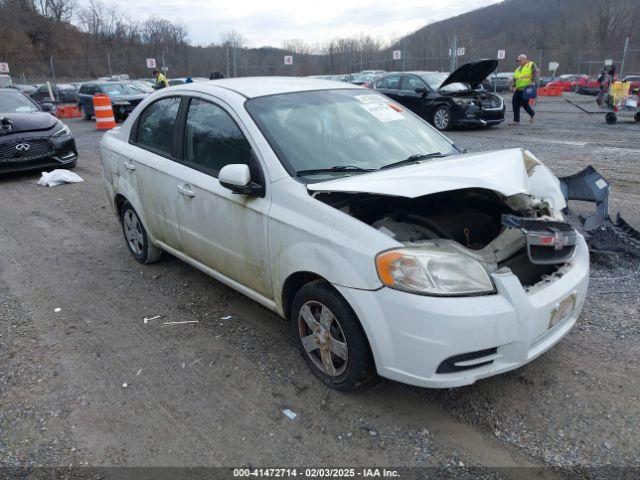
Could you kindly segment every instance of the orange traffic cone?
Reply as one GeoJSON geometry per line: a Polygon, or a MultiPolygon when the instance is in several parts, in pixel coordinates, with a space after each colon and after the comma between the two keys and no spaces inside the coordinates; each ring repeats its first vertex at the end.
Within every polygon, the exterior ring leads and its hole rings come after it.
{"type": "Polygon", "coordinates": [[[99,130],[108,130],[114,128],[116,124],[109,96],[102,94],[96,94],[93,98],[94,109],[96,121],[96,128],[99,130]]]}

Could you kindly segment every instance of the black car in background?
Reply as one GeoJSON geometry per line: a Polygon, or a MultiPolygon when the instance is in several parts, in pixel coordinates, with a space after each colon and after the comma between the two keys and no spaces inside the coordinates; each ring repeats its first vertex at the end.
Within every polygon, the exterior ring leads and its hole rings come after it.
{"type": "MultiPolygon", "coordinates": [[[[71,168],[75,166],[77,161],[77,151],[74,139],[69,128],[27,96],[14,89],[0,89],[0,173],[52,167],[59,168],[71,168]]],[[[45,108],[51,108],[50,104],[45,104],[45,108]]]]}
{"type": "Polygon", "coordinates": [[[456,125],[477,126],[491,126],[504,122],[505,110],[504,100],[498,95],[488,92],[482,86],[482,82],[498,67],[498,60],[480,60],[465,64],[451,74],[419,71],[388,74],[374,82],[373,88],[388,96],[431,123],[439,130],[447,130],[456,125]]]}
{"type": "Polygon", "coordinates": [[[37,86],[37,91],[30,94],[31,98],[40,104],[47,102],[54,102],[62,104],[73,104],[77,103],[77,98],[78,90],[74,85],[68,84],[59,84],[51,85],[51,92],[54,96],[53,101],[50,97],[49,87],[45,84],[37,86]]]}

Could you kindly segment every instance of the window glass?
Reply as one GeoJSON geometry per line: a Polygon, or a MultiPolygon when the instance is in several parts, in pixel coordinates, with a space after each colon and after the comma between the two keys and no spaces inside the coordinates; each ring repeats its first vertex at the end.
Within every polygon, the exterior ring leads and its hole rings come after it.
{"type": "Polygon", "coordinates": [[[116,83],[101,85],[100,89],[104,94],[117,96],[120,95],[136,95],[140,93],[132,84],[116,83]]]}
{"type": "Polygon", "coordinates": [[[415,89],[420,88],[425,88],[424,84],[421,80],[416,77],[412,76],[406,76],[403,80],[403,90],[410,90],[415,91],[415,89]]]}
{"type": "Polygon", "coordinates": [[[400,89],[401,80],[401,76],[388,76],[383,79],[382,80],[379,88],[386,89],[400,89]]]}
{"type": "Polygon", "coordinates": [[[270,143],[281,161],[291,174],[311,183],[359,173],[353,169],[367,170],[380,168],[418,154],[452,154],[457,152],[449,142],[421,119],[398,106],[385,97],[369,90],[337,89],[272,95],[248,100],[245,104],[248,111],[270,143]],[[337,171],[309,173],[311,169],[331,169],[338,166],[337,171]],[[348,170],[339,170],[343,166],[348,170]]]}
{"type": "Polygon", "coordinates": [[[217,177],[219,170],[224,166],[230,164],[245,164],[250,165],[251,155],[251,149],[250,145],[232,118],[221,108],[211,103],[197,99],[192,98],[186,120],[184,144],[184,161],[212,175],[217,177]]]}
{"type": "Polygon", "coordinates": [[[148,106],[140,116],[137,140],[138,144],[167,155],[171,154],[172,143],[176,118],[180,103],[180,97],[171,97],[159,100],[148,106]]]}
{"type": "Polygon", "coordinates": [[[6,92],[0,91],[0,112],[7,113],[30,113],[38,111],[38,109],[34,103],[22,94],[12,90],[6,92]]]}

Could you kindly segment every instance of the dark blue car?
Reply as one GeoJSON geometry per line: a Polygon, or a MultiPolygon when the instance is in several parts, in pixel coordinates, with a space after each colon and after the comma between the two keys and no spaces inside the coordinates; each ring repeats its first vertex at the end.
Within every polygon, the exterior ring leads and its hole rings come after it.
{"type": "Polygon", "coordinates": [[[93,97],[97,94],[104,94],[110,97],[115,119],[117,121],[123,121],[146,95],[139,90],[131,82],[108,82],[88,82],[83,84],[78,91],[78,106],[82,114],[84,119],[89,120],[95,115],[93,103],[93,97]]]}

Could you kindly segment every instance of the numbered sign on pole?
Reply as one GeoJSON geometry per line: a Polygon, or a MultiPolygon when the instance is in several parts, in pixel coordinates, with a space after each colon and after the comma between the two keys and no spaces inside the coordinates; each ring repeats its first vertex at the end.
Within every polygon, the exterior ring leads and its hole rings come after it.
{"type": "Polygon", "coordinates": [[[284,58],[284,65],[293,65],[293,56],[291,55],[285,55],[284,58]]]}
{"type": "Polygon", "coordinates": [[[466,51],[465,47],[459,47],[461,48],[457,48],[457,56],[459,56],[460,57],[465,55],[466,51]]]}
{"type": "Polygon", "coordinates": [[[394,50],[393,53],[393,60],[400,60],[402,57],[402,51],[400,50],[394,50]]]}
{"type": "Polygon", "coordinates": [[[498,50],[497,58],[498,60],[502,60],[506,58],[506,50],[498,50]]]}
{"type": "Polygon", "coordinates": [[[5,74],[6,74],[10,73],[9,64],[5,62],[0,62],[0,73],[5,74]]]}
{"type": "Polygon", "coordinates": [[[146,64],[147,68],[156,68],[156,62],[155,58],[147,58],[146,60],[146,64]]]}

